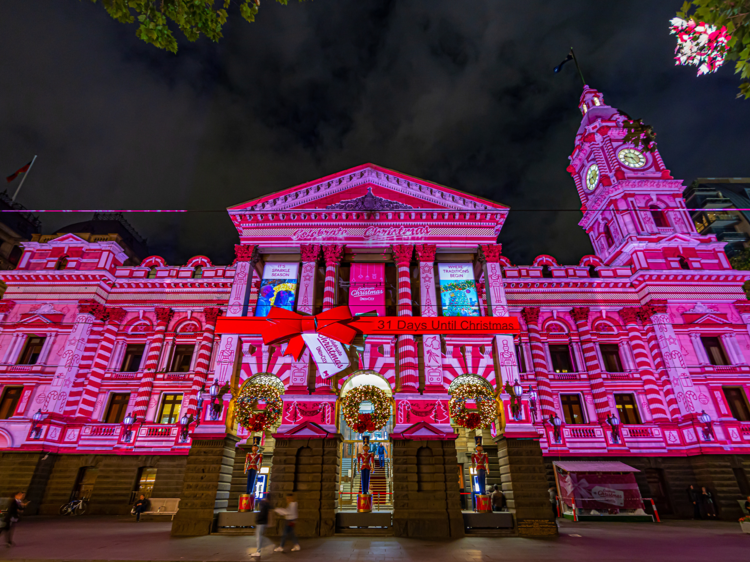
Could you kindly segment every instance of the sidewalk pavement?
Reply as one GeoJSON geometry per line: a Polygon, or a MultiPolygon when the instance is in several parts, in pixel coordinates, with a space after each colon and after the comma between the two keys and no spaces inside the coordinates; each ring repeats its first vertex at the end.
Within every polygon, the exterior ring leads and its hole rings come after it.
{"type": "MultiPolygon", "coordinates": [[[[558,539],[488,538],[473,537],[452,541],[433,541],[387,537],[342,537],[301,539],[302,551],[296,552],[273,553],[279,539],[266,539],[261,558],[270,562],[329,562],[352,561],[373,562],[519,562],[539,561],[612,562],[643,560],[656,560],[660,562],[745,562],[750,559],[750,535],[742,535],[739,523],[680,521],[661,523],[576,523],[559,519],[560,535],[558,539]]],[[[19,522],[15,536],[16,546],[6,548],[0,544],[0,560],[37,561],[63,560],[102,561],[251,561],[249,554],[255,550],[255,538],[251,536],[229,536],[215,535],[191,538],[171,538],[170,533],[171,523],[135,522],[132,518],[83,516],[75,518],[51,518],[33,517],[19,522]]]]}

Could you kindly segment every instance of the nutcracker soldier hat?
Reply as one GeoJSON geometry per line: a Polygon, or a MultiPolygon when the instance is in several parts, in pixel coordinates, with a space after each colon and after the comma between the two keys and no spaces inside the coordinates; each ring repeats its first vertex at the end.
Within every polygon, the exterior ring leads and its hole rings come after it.
{"type": "Polygon", "coordinates": [[[362,441],[364,445],[368,445],[370,440],[370,436],[368,435],[362,435],[362,441]]]}
{"type": "Polygon", "coordinates": [[[261,437],[259,436],[253,436],[252,441],[252,446],[257,447],[260,449],[261,445],[261,437]]]}
{"type": "Polygon", "coordinates": [[[475,449],[479,447],[482,447],[482,436],[475,436],[475,449]]]}

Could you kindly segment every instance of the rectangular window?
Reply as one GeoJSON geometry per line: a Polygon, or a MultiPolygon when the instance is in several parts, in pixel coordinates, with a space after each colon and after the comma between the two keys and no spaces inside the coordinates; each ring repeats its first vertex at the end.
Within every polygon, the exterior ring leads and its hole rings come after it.
{"type": "Polygon", "coordinates": [[[623,372],[622,364],[619,353],[619,346],[616,344],[600,344],[600,349],[604,365],[605,371],[611,373],[616,373],[623,372]]]}
{"type": "Polygon", "coordinates": [[[582,405],[580,395],[576,394],[561,394],[560,398],[566,424],[584,424],[585,420],[583,414],[582,405]]]}
{"type": "Polygon", "coordinates": [[[549,345],[549,349],[553,370],[557,373],[567,373],[574,372],[570,351],[570,345],[549,345]]]}
{"type": "Polygon", "coordinates": [[[104,420],[104,422],[114,424],[123,422],[126,412],[130,397],[130,393],[111,393],[109,403],[104,420]]]}
{"type": "Polygon", "coordinates": [[[134,492],[135,497],[132,503],[141,495],[144,495],[146,499],[151,497],[157,472],[157,468],[152,468],[142,467],[139,472],[140,472],[134,492]]]}
{"type": "Polygon", "coordinates": [[[743,389],[739,387],[724,387],[723,391],[733,417],[739,421],[745,422],[750,421],[750,409],[748,405],[745,393],[743,389]]]}
{"type": "Polygon", "coordinates": [[[156,423],[165,424],[175,424],[179,419],[180,412],[183,395],[181,394],[164,394],[160,412],[156,423]]]}
{"type": "Polygon", "coordinates": [[[169,372],[189,372],[195,345],[189,344],[181,344],[175,346],[175,349],[171,367],[169,372]]]}
{"type": "Polygon", "coordinates": [[[121,367],[121,372],[137,372],[140,367],[143,355],[145,352],[145,344],[128,344],[126,349],[121,367]]]}
{"type": "Polygon", "coordinates": [[[630,425],[641,424],[641,422],[637,406],[634,395],[630,394],[615,394],[614,396],[616,405],[621,423],[630,425]]]}
{"type": "Polygon", "coordinates": [[[45,341],[46,337],[30,336],[27,340],[18,362],[19,365],[35,365],[37,362],[41,353],[43,345],[45,341]]]}
{"type": "Polygon", "coordinates": [[[13,416],[15,412],[21,397],[23,389],[23,387],[6,387],[3,391],[0,401],[0,419],[7,419],[13,416]]]}
{"type": "Polygon", "coordinates": [[[718,337],[701,337],[708,359],[711,365],[716,365],[718,366],[730,364],[718,337]]]}
{"type": "Polygon", "coordinates": [[[527,372],[525,362],[524,352],[522,344],[516,344],[515,346],[517,362],[519,370],[519,372],[523,373],[527,372]]]}

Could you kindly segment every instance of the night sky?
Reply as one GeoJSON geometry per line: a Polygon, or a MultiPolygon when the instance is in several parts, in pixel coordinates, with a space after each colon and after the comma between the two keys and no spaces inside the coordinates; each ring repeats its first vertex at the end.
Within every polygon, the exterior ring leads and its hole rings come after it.
{"type": "MultiPolygon", "coordinates": [[[[574,263],[593,250],[578,224],[580,203],[566,167],[580,119],[577,104],[582,87],[571,62],[559,76],[551,71],[574,45],[588,83],[604,93],[606,102],[654,125],[664,161],[676,178],[750,176],[750,102],[735,99],[739,82],[728,65],[716,75],[697,78],[694,69],[673,66],[674,41],[667,24],[683,1],[526,0],[518,3],[495,0],[320,0],[283,6],[264,0],[256,22],[250,25],[233,12],[219,45],[203,39],[194,44],[183,40],[176,56],[136,40],[134,27],[112,21],[100,5],[86,0],[4,0],[0,5],[0,177],[40,155],[17,201],[27,207],[64,209],[123,208],[216,210],[363,163],[370,162],[498,201],[512,208],[499,240],[513,263],[530,263],[537,254],[550,253],[562,263],[574,263]]],[[[179,265],[194,255],[206,254],[217,263],[231,263],[237,235],[225,212],[204,212],[187,215],[126,215],[154,252],[179,265]]],[[[45,233],[89,215],[43,215],[45,233]]]]}

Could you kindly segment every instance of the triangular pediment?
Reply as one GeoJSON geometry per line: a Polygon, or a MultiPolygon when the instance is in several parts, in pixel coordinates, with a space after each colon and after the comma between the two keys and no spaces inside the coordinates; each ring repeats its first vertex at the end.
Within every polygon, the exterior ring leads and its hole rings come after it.
{"type": "Polygon", "coordinates": [[[504,205],[398,172],[370,164],[348,170],[237,205],[229,208],[230,213],[246,210],[269,212],[278,212],[294,210],[324,210],[407,211],[412,210],[463,211],[502,210],[508,209],[504,205]]]}
{"type": "Polygon", "coordinates": [[[426,422],[419,422],[410,426],[401,432],[393,434],[393,437],[399,439],[425,440],[434,439],[442,440],[446,439],[455,438],[455,433],[451,432],[447,432],[426,422]]]}
{"type": "Polygon", "coordinates": [[[87,244],[89,243],[74,234],[67,233],[59,237],[49,241],[48,244],[53,246],[58,245],[68,245],[72,243],[75,244],[87,244]]]}
{"type": "Polygon", "coordinates": [[[46,325],[55,323],[55,320],[50,319],[42,315],[36,314],[29,315],[22,315],[21,321],[20,319],[18,323],[21,324],[42,324],[46,325]]]}
{"type": "Polygon", "coordinates": [[[296,426],[295,426],[288,431],[283,433],[278,433],[274,435],[274,439],[285,439],[304,437],[315,437],[317,438],[330,436],[330,432],[326,431],[323,427],[313,422],[308,421],[296,426]]]}
{"type": "MultiPolygon", "coordinates": [[[[726,315],[708,314],[692,320],[692,324],[720,324],[722,325],[727,323],[726,315]]],[[[683,315],[687,317],[689,315],[683,315]]]]}

